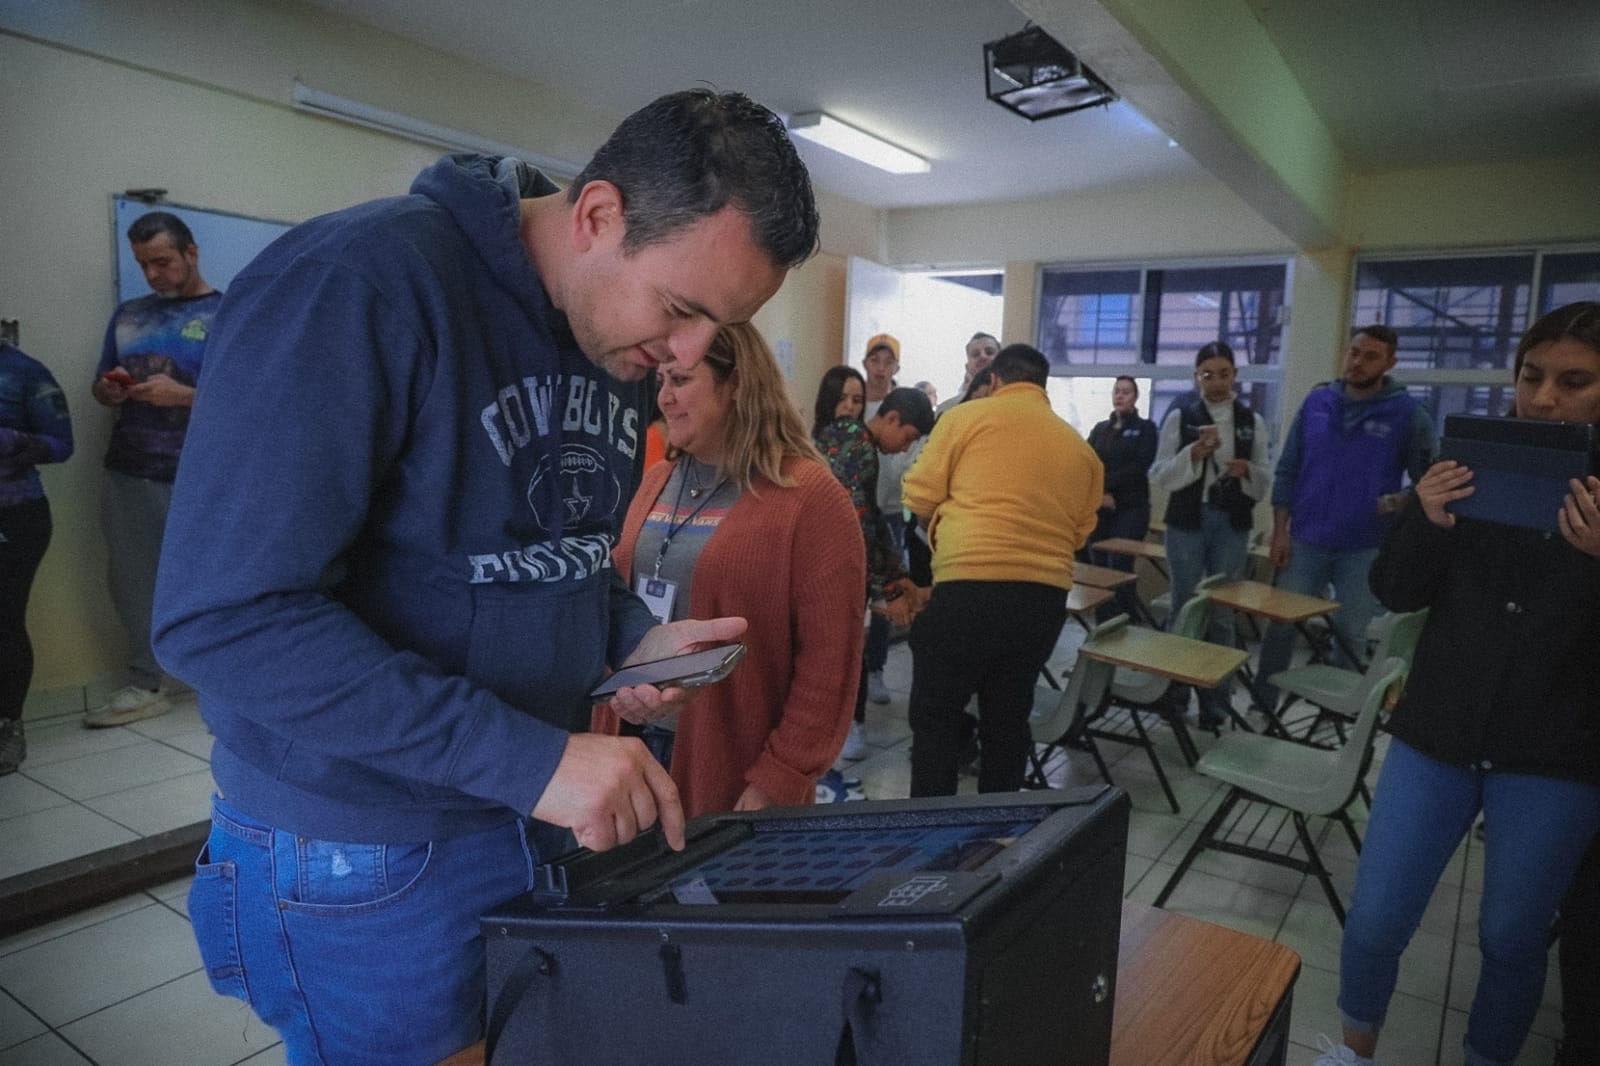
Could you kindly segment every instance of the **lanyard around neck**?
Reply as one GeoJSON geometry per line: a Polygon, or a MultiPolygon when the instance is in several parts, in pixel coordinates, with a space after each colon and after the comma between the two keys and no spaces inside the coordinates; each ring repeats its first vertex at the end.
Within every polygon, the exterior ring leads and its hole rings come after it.
{"type": "Polygon", "coordinates": [[[679,470],[679,484],[672,514],[668,521],[668,528],[660,546],[654,562],[653,577],[659,578],[664,560],[673,538],[699,514],[728,482],[726,476],[707,492],[702,500],[680,521],[677,516],[681,507],[683,495],[688,479],[689,471],[686,465],[679,470]]]}

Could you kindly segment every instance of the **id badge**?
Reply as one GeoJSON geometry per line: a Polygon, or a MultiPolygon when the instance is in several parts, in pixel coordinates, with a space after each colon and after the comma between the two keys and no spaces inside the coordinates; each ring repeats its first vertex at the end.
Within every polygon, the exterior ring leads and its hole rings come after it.
{"type": "Polygon", "coordinates": [[[640,574],[636,581],[636,592],[656,619],[664,624],[671,620],[673,607],[678,589],[675,582],[640,574]]]}

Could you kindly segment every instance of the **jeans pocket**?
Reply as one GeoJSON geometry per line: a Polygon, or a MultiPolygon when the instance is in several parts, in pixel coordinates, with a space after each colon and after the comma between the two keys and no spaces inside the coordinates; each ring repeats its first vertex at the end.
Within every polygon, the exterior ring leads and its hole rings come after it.
{"type": "Polygon", "coordinates": [[[433,844],[372,844],[344,843],[302,838],[295,841],[294,886],[280,896],[279,906],[287,912],[326,917],[354,916],[377,911],[409,894],[427,872],[433,852],[433,844]]]}
{"type": "Polygon", "coordinates": [[[237,865],[230,861],[211,863],[209,846],[197,857],[194,880],[188,898],[188,911],[202,960],[212,987],[220,994],[248,1001],[249,994],[241,955],[238,922],[237,865]]]}

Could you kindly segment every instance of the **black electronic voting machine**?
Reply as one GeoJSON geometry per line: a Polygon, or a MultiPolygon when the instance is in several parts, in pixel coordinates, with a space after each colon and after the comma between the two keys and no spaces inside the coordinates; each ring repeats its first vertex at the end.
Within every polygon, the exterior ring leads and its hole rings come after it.
{"type": "Polygon", "coordinates": [[[541,870],[542,887],[487,914],[489,1066],[555,1063],[854,1066],[1105,1066],[1109,1051],[1129,804],[1125,793],[1112,787],[790,808],[703,816],[690,822],[686,850],[672,853],[654,832],[603,855],[580,851],[541,870]]]}

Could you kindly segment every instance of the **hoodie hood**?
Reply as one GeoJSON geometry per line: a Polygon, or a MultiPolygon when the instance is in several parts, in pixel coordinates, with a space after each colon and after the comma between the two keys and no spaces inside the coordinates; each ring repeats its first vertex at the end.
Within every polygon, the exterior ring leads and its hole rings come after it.
{"type": "Polygon", "coordinates": [[[443,156],[415,178],[410,191],[442,206],[465,234],[490,272],[532,315],[546,318],[556,313],[520,239],[521,200],[559,193],[560,189],[540,171],[513,157],[500,158],[466,153],[443,156]]]}
{"type": "MultiPolygon", "coordinates": [[[[554,307],[520,237],[522,199],[560,193],[559,188],[541,172],[512,157],[498,158],[474,154],[445,155],[415,178],[410,191],[428,199],[443,208],[466,237],[493,278],[531,318],[548,324],[558,336],[558,344],[574,345],[565,315],[554,307]]],[[[562,539],[564,506],[556,478],[544,478],[537,490],[542,498],[538,511],[546,517],[548,534],[556,543],[562,539]]],[[[545,453],[547,465],[553,470],[560,466],[563,439],[559,427],[539,439],[538,447],[545,453]]]]}

